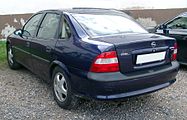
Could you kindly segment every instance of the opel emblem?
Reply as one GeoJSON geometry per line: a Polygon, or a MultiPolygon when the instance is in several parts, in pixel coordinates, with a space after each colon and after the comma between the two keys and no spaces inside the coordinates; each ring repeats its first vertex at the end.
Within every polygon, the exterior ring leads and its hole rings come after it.
{"type": "Polygon", "coordinates": [[[157,42],[152,42],[151,45],[154,49],[155,48],[157,44],[155,43],[157,42]]]}

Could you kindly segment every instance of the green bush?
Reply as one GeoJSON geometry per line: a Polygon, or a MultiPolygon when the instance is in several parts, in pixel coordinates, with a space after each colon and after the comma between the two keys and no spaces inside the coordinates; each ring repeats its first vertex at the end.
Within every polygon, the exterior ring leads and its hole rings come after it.
{"type": "Polygon", "coordinates": [[[0,64],[1,64],[5,63],[6,59],[6,42],[4,41],[0,41],[0,64]]]}

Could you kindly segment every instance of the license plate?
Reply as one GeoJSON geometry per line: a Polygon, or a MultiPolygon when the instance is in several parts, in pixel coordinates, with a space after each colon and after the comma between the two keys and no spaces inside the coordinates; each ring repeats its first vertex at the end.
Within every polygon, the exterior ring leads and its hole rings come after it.
{"type": "Polygon", "coordinates": [[[137,56],[136,64],[142,64],[152,62],[161,61],[165,59],[166,51],[162,52],[152,53],[148,54],[138,55],[137,56]]]}

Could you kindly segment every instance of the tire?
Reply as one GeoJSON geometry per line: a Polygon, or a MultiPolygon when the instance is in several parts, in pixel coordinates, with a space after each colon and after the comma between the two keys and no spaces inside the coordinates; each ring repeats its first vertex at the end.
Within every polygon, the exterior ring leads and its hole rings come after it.
{"type": "Polygon", "coordinates": [[[78,104],[79,98],[76,97],[72,92],[71,84],[70,83],[69,79],[65,73],[60,67],[56,67],[53,72],[52,78],[52,80],[53,78],[52,87],[54,98],[57,103],[61,108],[69,110],[70,109],[71,109],[75,108],[78,104]]]}
{"type": "Polygon", "coordinates": [[[12,48],[10,44],[8,44],[7,47],[7,60],[8,64],[11,69],[16,70],[20,68],[21,66],[19,63],[18,64],[14,56],[14,54],[12,48]]]}

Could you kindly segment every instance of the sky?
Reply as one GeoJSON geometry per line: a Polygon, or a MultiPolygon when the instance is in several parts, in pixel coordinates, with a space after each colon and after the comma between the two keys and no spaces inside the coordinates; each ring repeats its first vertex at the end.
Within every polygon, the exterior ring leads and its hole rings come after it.
{"type": "Polygon", "coordinates": [[[135,7],[153,8],[156,9],[176,8],[187,8],[187,0],[1,0],[0,9],[0,14],[12,14],[29,13],[33,13],[41,10],[48,9],[59,9],[77,7],[85,7],[108,8],[125,9],[135,7]]]}

